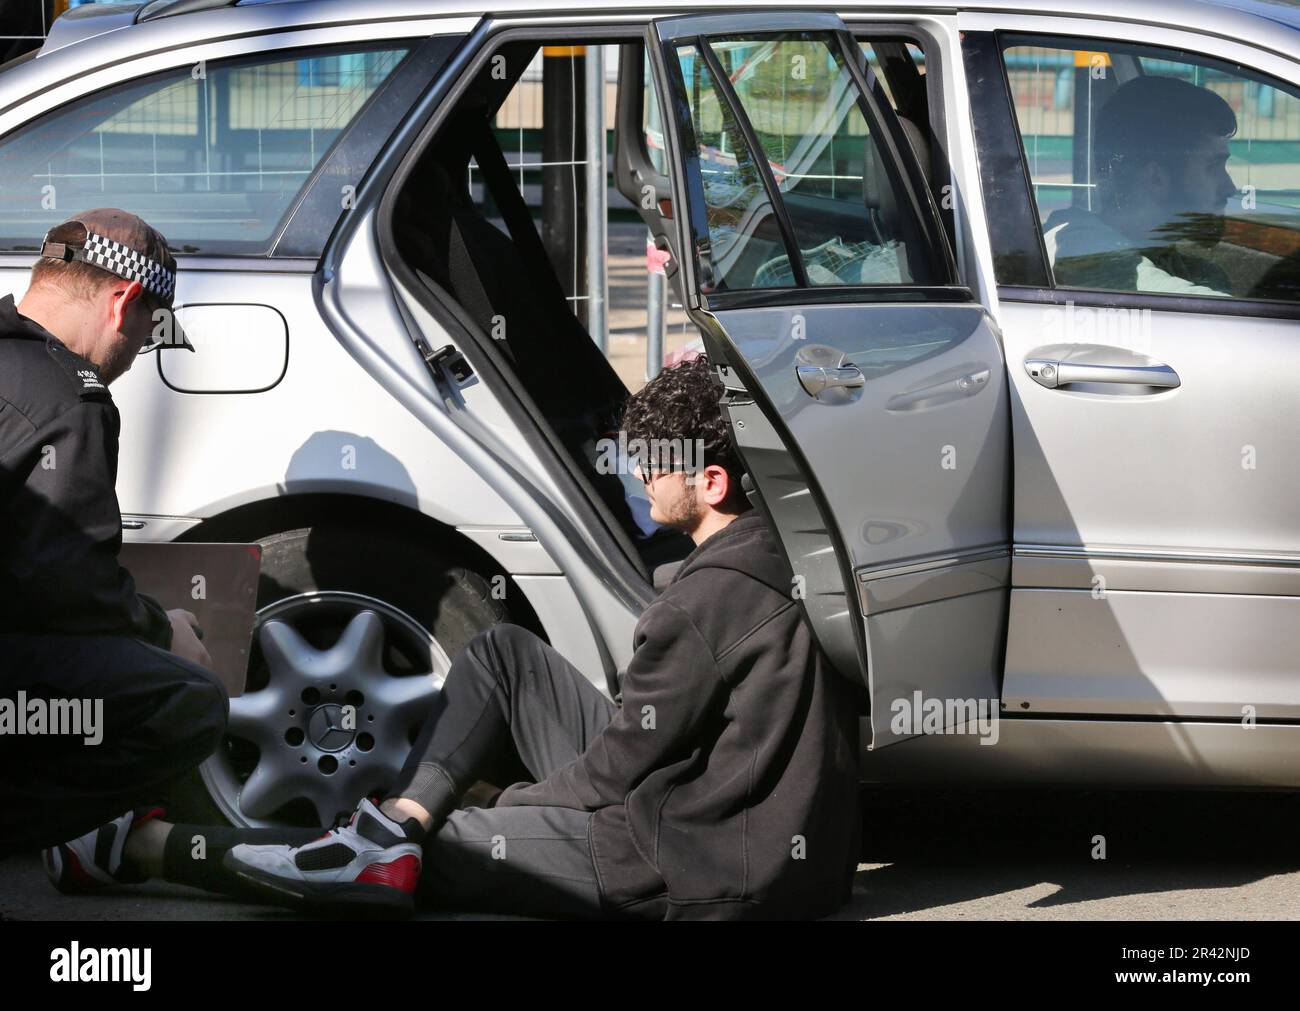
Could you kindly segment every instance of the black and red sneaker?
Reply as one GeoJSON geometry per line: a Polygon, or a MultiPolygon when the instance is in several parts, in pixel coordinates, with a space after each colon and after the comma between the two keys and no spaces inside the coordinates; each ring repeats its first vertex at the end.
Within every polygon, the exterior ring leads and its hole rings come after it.
{"type": "Polygon", "coordinates": [[[148,879],[123,864],[123,852],[127,837],[132,830],[148,821],[166,815],[162,807],[150,807],[129,811],[110,822],[74,840],[45,849],[42,853],[42,860],[47,874],[56,889],[66,894],[81,894],[111,885],[140,883],[148,879]]]}
{"type": "Polygon", "coordinates": [[[316,840],[299,846],[241,844],[227,851],[223,864],[268,897],[286,905],[317,910],[363,910],[408,916],[414,909],[414,895],[421,868],[422,849],[417,839],[420,833],[413,819],[402,825],[385,816],[373,802],[364,799],[346,825],[335,828],[316,840]]]}

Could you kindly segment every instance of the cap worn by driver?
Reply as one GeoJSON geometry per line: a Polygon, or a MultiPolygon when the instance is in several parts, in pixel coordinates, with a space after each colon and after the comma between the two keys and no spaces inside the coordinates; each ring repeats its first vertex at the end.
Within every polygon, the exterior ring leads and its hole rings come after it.
{"type": "Polygon", "coordinates": [[[171,348],[194,349],[171,309],[175,291],[176,263],[162,234],[139,217],[119,209],[101,208],[83,212],[46,233],[40,255],[67,262],[78,260],[88,263],[124,280],[139,282],[166,310],[168,328],[140,349],[140,354],[171,348]],[[64,235],[66,241],[52,241],[51,234],[64,235]],[[67,235],[70,226],[81,226],[67,235]]]}

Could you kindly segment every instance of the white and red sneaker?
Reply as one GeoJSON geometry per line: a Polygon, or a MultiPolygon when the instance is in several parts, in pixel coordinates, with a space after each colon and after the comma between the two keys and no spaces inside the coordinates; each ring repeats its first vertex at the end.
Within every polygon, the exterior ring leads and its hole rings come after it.
{"type": "Polygon", "coordinates": [[[160,806],[129,811],[110,822],[78,838],[42,851],[42,861],[48,877],[57,890],[66,894],[81,894],[112,885],[140,883],[148,879],[124,866],[122,856],[127,837],[133,829],[155,818],[164,816],[165,812],[160,806]]]}
{"type": "Polygon", "coordinates": [[[320,838],[299,846],[239,844],[228,851],[223,864],[264,894],[285,904],[319,910],[362,910],[409,915],[414,909],[414,895],[420,872],[422,849],[416,840],[415,820],[407,820],[408,829],[384,815],[374,803],[364,799],[345,826],[334,828],[320,838]]]}

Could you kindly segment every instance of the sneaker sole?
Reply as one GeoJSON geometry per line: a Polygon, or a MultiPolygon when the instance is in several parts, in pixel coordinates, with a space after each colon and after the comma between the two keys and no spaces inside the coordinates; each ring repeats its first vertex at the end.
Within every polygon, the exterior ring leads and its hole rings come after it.
{"type": "Polygon", "coordinates": [[[313,912],[337,912],[341,911],[366,912],[396,917],[413,915],[415,905],[413,896],[396,888],[384,885],[361,883],[336,884],[330,883],[314,886],[309,883],[292,885],[252,867],[230,861],[236,876],[254,886],[263,893],[273,895],[279,902],[287,902],[295,908],[313,912]]]}

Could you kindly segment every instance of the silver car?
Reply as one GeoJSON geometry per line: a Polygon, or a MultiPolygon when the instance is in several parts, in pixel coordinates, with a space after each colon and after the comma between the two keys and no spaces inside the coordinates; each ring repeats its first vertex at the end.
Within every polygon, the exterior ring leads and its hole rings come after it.
{"type": "Polygon", "coordinates": [[[122,205],[160,227],[178,250],[180,318],[198,350],[137,368],[114,389],[124,420],[119,492],[129,539],[261,542],[264,562],[247,692],[232,702],[230,735],[188,798],[241,825],[323,821],[391,781],[455,651],[486,624],[507,619],[536,629],[613,695],[638,615],[683,548],[638,520],[627,477],[600,466],[627,389],[583,327],[571,278],[558,277],[530,215],[541,161],[502,147],[502,128],[519,127],[539,60],[599,45],[619,70],[612,98],[614,184],[670,257],[669,277],[720,377],[732,433],[795,573],[791,588],[839,672],[864,686],[862,779],[876,783],[1049,783],[1300,788],[1300,329],[1300,10],[1277,2],[1096,1],[1073,10],[1037,3],[777,4],[575,4],[538,14],[510,1],[160,0],[80,8],[58,20],[41,51],[0,70],[0,270],[17,293],[43,230],[83,206],[122,205]],[[354,703],[355,729],[335,718],[354,703]]]}

